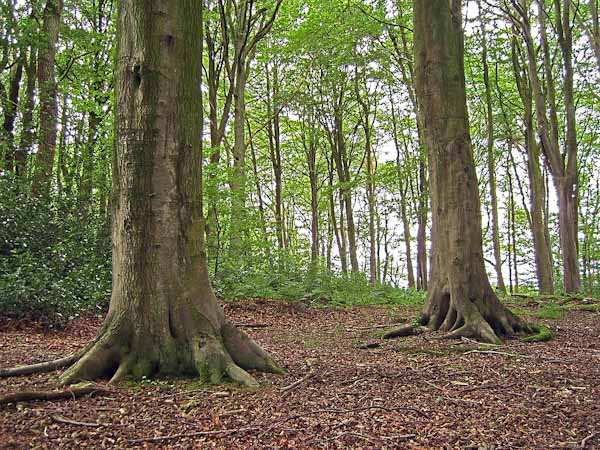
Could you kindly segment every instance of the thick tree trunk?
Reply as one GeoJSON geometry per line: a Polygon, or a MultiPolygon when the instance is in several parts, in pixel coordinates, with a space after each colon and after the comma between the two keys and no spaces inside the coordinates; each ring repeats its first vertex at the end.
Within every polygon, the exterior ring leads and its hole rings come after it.
{"type": "Polygon", "coordinates": [[[57,89],[55,77],[55,67],[56,49],[59,33],[60,22],[63,6],[63,0],[48,0],[44,10],[43,23],[44,43],[38,53],[38,79],[40,110],[39,143],[36,159],[36,166],[32,189],[34,193],[49,189],[51,182],[55,154],[57,131],[57,89]]]}
{"type": "Polygon", "coordinates": [[[280,370],[265,352],[227,320],[211,289],[204,257],[201,184],[202,152],[201,128],[202,108],[200,88],[202,39],[202,7],[192,0],[184,0],[166,5],[162,1],[122,0],[119,5],[116,87],[117,132],[113,171],[113,291],[108,315],[98,337],[78,361],[63,374],[62,381],[68,383],[83,379],[110,377],[115,381],[127,376],[139,377],[160,375],[195,374],[208,381],[218,384],[224,376],[248,385],[258,384],[244,369],[254,369],[276,372],[280,370]]]}
{"type": "Polygon", "coordinates": [[[423,107],[426,141],[429,158],[432,211],[432,279],[421,321],[431,328],[449,332],[448,337],[472,337],[483,341],[497,343],[500,336],[505,336],[526,330],[526,326],[500,303],[491,286],[485,271],[482,247],[481,216],[477,181],[470,140],[464,75],[461,0],[429,0],[425,2],[414,2],[413,9],[417,93],[423,107]]]}

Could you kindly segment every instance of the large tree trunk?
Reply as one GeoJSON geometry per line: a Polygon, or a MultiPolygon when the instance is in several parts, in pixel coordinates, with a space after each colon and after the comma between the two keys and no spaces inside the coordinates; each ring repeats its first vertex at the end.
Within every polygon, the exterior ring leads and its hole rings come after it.
{"type": "Polygon", "coordinates": [[[217,383],[225,376],[248,385],[257,385],[245,368],[276,372],[280,370],[265,352],[227,320],[211,289],[204,257],[201,184],[202,150],[201,132],[202,112],[200,85],[202,36],[202,8],[194,1],[184,0],[166,5],[162,1],[122,0],[119,5],[116,89],[117,132],[113,171],[113,289],[109,312],[99,335],[82,356],[61,378],[64,383],[109,376],[114,381],[126,376],[142,377],[159,375],[196,374],[205,380],[217,383]]]}
{"type": "Polygon", "coordinates": [[[421,321],[431,328],[449,332],[448,337],[471,337],[487,342],[499,342],[499,336],[511,335],[527,328],[521,321],[500,303],[491,286],[485,271],[482,247],[481,215],[477,181],[470,140],[464,74],[461,0],[430,0],[415,2],[413,8],[417,94],[423,107],[426,142],[429,158],[432,211],[432,279],[421,321]]]}
{"type": "Polygon", "coordinates": [[[63,0],[48,0],[44,12],[43,28],[44,38],[44,43],[38,54],[38,80],[40,108],[39,145],[36,160],[35,175],[31,191],[36,192],[49,189],[51,182],[54,163],[57,133],[57,87],[55,77],[55,67],[56,49],[59,33],[60,22],[63,6],[63,0]]]}

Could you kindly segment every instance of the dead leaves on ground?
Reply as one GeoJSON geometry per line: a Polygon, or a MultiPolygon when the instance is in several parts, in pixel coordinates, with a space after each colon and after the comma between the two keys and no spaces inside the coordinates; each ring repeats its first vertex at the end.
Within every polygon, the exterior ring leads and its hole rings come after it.
{"type": "MultiPolygon", "coordinates": [[[[283,376],[257,374],[262,386],[257,390],[241,389],[234,385],[208,386],[184,379],[127,383],[108,395],[60,401],[21,403],[0,408],[0,448],[221,448],[412,448],[485,446],[490,447],[599,447],[600,399],[600,324],[594,316],[582,311],[570,311],[565,318],[546,322],[561,331],[552,342],[528,344],[515,340],[498,349],[467,342],[436,341],[426,334],[390,341],[380,339],[384,326],[415,315],[411,309],[364,308],[352,310],[313,309],[286,303],[265,300],[258,302],[238,302],[225,305],[228,315],[239,324],[270,324],[266,327],[248,327],[248,332],[284,364],[289,372],[283,376]]],[[[0,331],[0,366],[39,361],[69,353],[90,340],[99,324],[97,320],[79,320],[64,331],[44,334],[28,327],[0,331]]],[[[0,395],[19,389],[39,389],[55,387],[56,373],[0,380],[0,395]]]]}

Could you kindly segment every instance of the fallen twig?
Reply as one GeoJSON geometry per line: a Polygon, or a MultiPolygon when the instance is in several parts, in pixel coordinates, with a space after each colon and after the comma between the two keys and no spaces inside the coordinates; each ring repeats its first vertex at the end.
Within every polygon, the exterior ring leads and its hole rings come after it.
{"type": "Polygon", "coordinates": [[[237,327],[250,328],[266,328],[271,326],[271,324],[263,323],[239,323],[235,324],[237,327]]]}
{"type": "Polygon", "coordinates": [[[7,394],[3,396],[0,396],[0,405],[4,404],[40,400],[52,400],[74,398],[86,395],[101,394],[111,392],[107,389],[97,384],[88,384],[78,387],[74,386],[60,391],[24,391],[7,394]]]}
{"type": "Polygon", "coordinates": [[[402,410],[408,410],[413,411],[422,416],[427,417],[424,413],[415,408],[409,407],[396,407],[368,406],[349,409],[323,409],[310,411],[279,419],[273,422],[265,429],[264,425],[251,426],[220,430],[212,430],[152,437],[148,437],[128,440],[129,443],[158,442],[183,438],[190,438],[202,436],[219,435],[226,435],[249,431],[262,431],[259,436],[266,434],[288,422],[300,418],[325,413],[339,413],[339,414],[363,411],[374,409],[378,409],[388,412],[392,412],[402,410]]]}
{"type": "Polygon", "coordinates": [[[597,435],[600,434],[597,432],[593,432],[582,440],[580,444],[580,448],[584,449],[586,446],[588,441],[592,439],[597,435]]]}
{"type": "Polygon", "coordinates": [[[62,416],[56,415],[51,415],[50,417],[54,422],[70,425],[88,427],[97,427],[108,426],[107,424],[99,423],[80,422],[62,416]]]}
{"type": "Polygon", "coordinates": [[[280,389],[281,392],[286,392],[290,391],[294,389],[311,378],[315,376],[316,373],[314,369],[315,368],[311,369],[307,375],[300,379],[288,385],[281,388],[280,389]]]}
{"type": "Polygon", "coordinates": [[[396,323],[392,323],[390,324],[386,324],[367,326],[362,327],[346,328],[347,333],[348,332],[365,331],[377,329],[382,329],[389,328],[401,325],[402,324],[396,323]]]}

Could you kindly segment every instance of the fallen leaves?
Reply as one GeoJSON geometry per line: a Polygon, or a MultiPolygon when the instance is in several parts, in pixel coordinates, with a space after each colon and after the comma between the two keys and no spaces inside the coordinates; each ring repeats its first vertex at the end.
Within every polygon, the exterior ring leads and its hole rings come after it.
{"type": "MultiPolygon", "coordinates": [[[[129,384],[104,396],[23,403],[0,410],[0,448],[9,448],[163,448],[382,448],[479,447],[599,447],[600,437],[595,428],[600,421],[599,346],[600,323],[585,311],[574,311],[550,324],[562,327],[554,341],[527,345],[514,339],[500,349],[464,340],[458,344],[429,338],[427,334],[390,341],[381,339],[381,332],[398,321],[390,317],[412,317],[416,312],[409,309],[362,308],[351,310],[311,309],[274,301],[227,303],[228,314],[237,324],[269,326],[247,326],[248,332],[286,366],[286,376],[256,374],[262,388],[248,391],[234,385],[208,386],[186,378],[129,384]],[[376,348],[359,349],[364,344],[376,344],[376,348]]],[[[100,322],[80,319],[64,331],[43,334],[30,327],[14,327],[0,332],[0,366],[43,361],[75,351],[92,338],[100,322]]],[[[56,384],[56,374],[41,374],[0,380],[0,394],[25,389],[48,390],[56,384]]]]}

